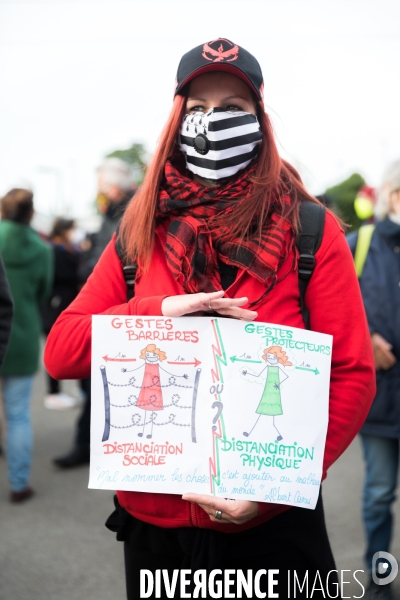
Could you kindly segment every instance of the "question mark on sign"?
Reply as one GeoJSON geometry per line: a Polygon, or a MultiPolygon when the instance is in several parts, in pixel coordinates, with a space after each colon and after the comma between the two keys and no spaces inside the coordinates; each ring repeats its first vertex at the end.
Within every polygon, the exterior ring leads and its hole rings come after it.
{"type": "Polygon", "coordinates": [[[217,428],[215,424],[218,420],[223,409],[223,403],[219,401],[215,401],[212,405],[212,409],[217,408],[217,414],[214,416],[213,421],[214,426],[213,424],[212,430],[215,431],[217,428]]]}

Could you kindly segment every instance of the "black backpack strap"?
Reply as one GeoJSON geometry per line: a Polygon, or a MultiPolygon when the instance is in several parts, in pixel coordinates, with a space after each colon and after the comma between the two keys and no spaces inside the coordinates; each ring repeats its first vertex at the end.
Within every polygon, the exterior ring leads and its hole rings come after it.
{"type": "Polygon", "coordinates": [[[308,284],[315,267],[315,255],[321,244],[324,228],[326,210],[324,206],[308,201],[303,201],[300,206],[300,231],[296,243],[299,253],[298,270],[301,310],[306,329],[310,329],[309,316],[309,312],[305,304],[305,295],[308,284]]]}
{"type": "Polygon", "coordinates": [[[130,264],[126,264],[124,251],[121,239],[119,235],[119,226],[116,232],[116,241],[115,245],[116,251],[121,262],[123,267],[123,274],[127,288],[127,303],[134,297],[134,291],[136,280],[136,276],[138,265],[134,262],[130,264]]]}

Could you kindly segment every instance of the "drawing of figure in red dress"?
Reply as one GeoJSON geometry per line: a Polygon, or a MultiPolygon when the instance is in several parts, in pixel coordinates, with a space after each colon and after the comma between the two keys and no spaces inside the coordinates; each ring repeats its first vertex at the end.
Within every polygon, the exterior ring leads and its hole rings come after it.
{"type": "Polygon", "coordinates": [[[146,410],[163,410],[163,402],[162,391],[160,383],[159,362],[166,359],[166,353],[156,348],[155,344],[149,344],[146,348],[141,351],[140,358],[145,359],[145,369],[140,394],[136,406],[146,410]]]}
{"type": "MultiPolygon", "coordinates": [[[[143,438],[146,422],[147,411],[158,411],[163,409],[163,400],[159,369],[159,363],[167,358],[166,353],[157,348],[155,344],[149,344],[140,352],[140,358],[145,359],[145,369],[141,388],[138,399],[135,407],[143,409],[145,412],[143,430],[137,435],[143,438]]],[[[149,440],[152,436],[152,426],[151,428],[151,433],[146,436],[149,440]]],[[[153,422],[151,418],[152,425],[153,427],[153,422]]]]}
{"type": "Polygon", "coordinates": [[[151,429],[150,433],[146,435],[147,440],[152,438],[155,411],[162,411],[164,408],[163,395],[162,389],[163,385],[160,380],[160,369],[165,373],[171,376],[168,383],[163,387],[170,387],[174,385],[177,377],[185,379],[188,379],[188,375],[174,375],[161,367],[159,363],[166,360],[167,356],[165,352],[157,348],[155,344],[149,344],[141,351],[139,358],[145,359],[144,368],[144,374],[138,398],[135,404],[136,407],[145,411],[143,427],[142,431],[137,436],[143,437],[146,425],[146,421],[151,423],[151,429]],[[150,416],[148,419],[148,412],[150,412],[150,416]]]}

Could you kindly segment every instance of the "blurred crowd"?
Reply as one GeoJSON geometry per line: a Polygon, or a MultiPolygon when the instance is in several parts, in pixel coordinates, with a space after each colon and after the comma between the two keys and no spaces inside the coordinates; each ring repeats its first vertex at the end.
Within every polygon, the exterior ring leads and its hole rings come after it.
{"type": "MultiPolygon", "coordinates": [[[[33,379],[41,361],[40,338],[47,335],[59,315],[73,300],[90,275],[104,249],[110,240],[127,205],[136,190],[132,169],[129,164],[118,158],[107,158],[97,170],[97,207],[102,216],[100,229],[96,233],[88,234],[77,227],[73,219],[59,217],[55,219],[49,234],[34,231],[30,225],[34,213],[33,192],[25,189],[11,189],[1,200],[0,251],[4,264],[2,275],[2,316],[1,323],[3,340],[0,374],[4,401],[4,420],[2,447],[6,450],[8,477],[11,488],[10,500],[16,503],[30,498],[34,492],[30,484],[32,453],[32,430],[30,413],[33,379]],[[10,333],[8,348],[5,341],[10,333]],[[10,331],[12,310],[12,326],[10,331]]],[[[79,382],[80,397],[76,398],[62,391],[62,383],[47,375],[47,393],[44,399],[46,409],[63,410],[80,405],[80,413],[70,450],[53,459],[59,468],[69,468],[88,463],[90,456],[90,421],[91,383],[89,378],[79,382]]]]}
{"type": "MultiPolygon", "coordinates": [[[[4,404],[1,446],[6,458],[11,502],[18,503],[29,499],[34,493],[31,483],[32,439],[30,408],[33,381],[41,360],[41,336],[47,336],[59,315],[74,299],[88,278],[117,228],[122,214],[137,190],[131,165],[118,158],[107,158],[97,170],[97,206],[102,218],[99,231],[90,234],[77,227],[75,220],[62,216],[55,218],[49,235],[34,231],[30,225],[34,212],[34,194],[28,189],[11,189],[1,200],[0,241],[0,374],[4,404]]],[[[353,255],[371,335],[375,358],[377,385],[377,394],[369,415],[360,433],[365,463],[365,477],[362,512],[366,537],[366,564],[370,565],[375,551],[389,551],[393,528],[391,507],[395,497],[397,482],[400,429],[400,160],[388,166],[378,190],[364,184],[354,191],[351,204],[356,224],[348,235],[349,247],[353,255]]],[[[64,392],[61,382],[47,375],[47,390],[43,403],[47,409],[60,411],[78,407],[79,415],[69,448],[60,450],[60,455],[52,459],[59,469],[66,469],[88,464],[90,457],[90,427],[91,379],[80,380],[78,398],[64,392]]],[[[317,198],[346,222],[347,217],[328,192],[317,198]]]]}

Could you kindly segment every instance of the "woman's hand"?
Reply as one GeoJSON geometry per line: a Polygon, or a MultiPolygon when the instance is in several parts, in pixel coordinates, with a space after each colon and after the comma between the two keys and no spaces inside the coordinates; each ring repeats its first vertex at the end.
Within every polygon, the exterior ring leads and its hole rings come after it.
{"type": "Polygon", "coordinates": [[[374,332],[371,336],[375,362],[375,366],[377,370],[387,370],[394,366],[397,361],[395,355],[391,351],[393,346],[388,342],[378,333],[374,332]]]}
{"type": "Polygon", "coordinates": [[[258,506],[257,502],[242,500],[237,500],[217,498],[215,496],[189,493],[183,495],[181,499],[197,503],[209,516],[210,520],[214,522],[220,523],[241,525],[249,521],[258,515],[258,506]],[[218,520],[215,516],[217,510],[221,511],[223,516],[218,520]]]}
{"type": "Polygon", "coordinates": [[[188,314],[200,312],[204,313],[211,312],[216,312],[224,316],[251,321],[256,318],[257,312],[251,310],[239,308],[248,302],[247,297],[239,298],[224,298],[224,291],[217,291],[219,292],[205,293],[187,294],[167,297],[162,302],[161,310],[164,316],[177,317],[188,314]]]}

